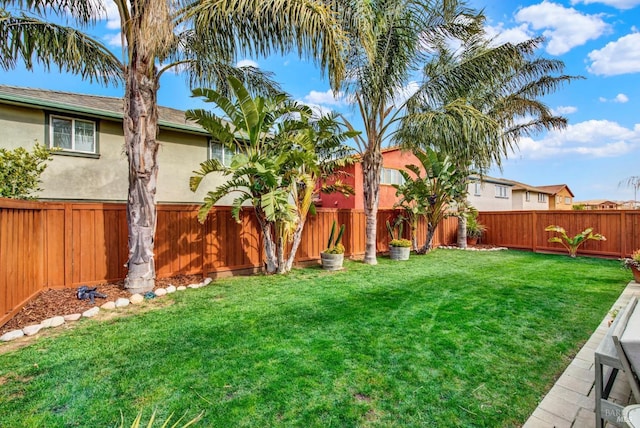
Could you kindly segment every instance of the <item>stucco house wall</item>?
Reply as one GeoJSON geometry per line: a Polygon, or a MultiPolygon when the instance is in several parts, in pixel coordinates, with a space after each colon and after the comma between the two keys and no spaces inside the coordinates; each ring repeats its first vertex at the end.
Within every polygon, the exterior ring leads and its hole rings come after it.
{"type": "MultiPolygon", "coordinates": [[[[107,97],[97,97],[0,86],[0,147],[10,149],[21,146],[30,150],[37,141],[44,145],[49,143],[48,114],[85,119],[96,122],[96,154],[84,154],[63,151],[55,153],[41,177],[41,191],[36,195],[42,200],[76,200],[116,202],[126,202],[128,185],[128,165],[124,149],[124,140],[121,115],[105,109],[95,108],[121,101],[107,97]],[[89,106],[65,103],[67,96],[76,100],[86,100],[89,106]],[[39,100],[38,93],[49,98],[39,100]]],[[[158,155],[159,169],[156,198],[157,202],[172,203],[201,203],[207,191],[222,183],[224,179],[220,174],[209,174],[195,194],[189,190],[189,178],[194,170],[199,169],[199,164],[207,159],[209,152],[209,138],[207,133],[196,124],[186,124],[184,113],[171,109],[161,109],[161,125],[157,139],[160,144],[158,155]],[[163,127],[163,112],[170,115],[175,124],[166,120],[163,127]],[[182,114],[182,124],[178,122],[182,114]]],[[[234,197],[230,195],[221,200],[217,205],[230,205],[234,197]]]]}
{"type": "Polygon", "coordinates": [[[508,211],[512,209],[512,184],[506,180],[502,180],[486,177],[482,182],[476,179],[471,181],[468,186],[468,202],[479,211],[508,211]],[[496,187],[504,188],[504,191],[498,191],[496,187]]]}
{"type": "Polygon", "coordinates": [[[529,191],[521,189],[513,189],[512,193],[513,197],[513,210],[549,210],[549,200],[552,196],[546,193],[529,190],[529,191]],[[545,195],[544,200],[539,200],[540,194],[545,195]],[[527,192],[529,192],[529,200],[527,200],[527,192]]]}

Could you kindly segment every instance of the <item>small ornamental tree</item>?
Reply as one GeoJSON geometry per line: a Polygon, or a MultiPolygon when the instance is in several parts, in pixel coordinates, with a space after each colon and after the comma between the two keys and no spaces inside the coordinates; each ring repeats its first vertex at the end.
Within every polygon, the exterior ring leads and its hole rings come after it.
{"type": "Polygon", "coordinates": [[[47,161],[52,160],[50,150],[36,142],[36,143],[31,153],[21,146],[11,151],[0,147],[0,197],[18,199],[35,199],[35,193],[41,190],[39,187],[41,174],[47,168],[47,161]]]}
{"type": "Polygon", "coordinates": [[[588,240],[606,241],[606,238],[602,235],[598,233],[593,234],[593,228],[588,228],[571,238],[562,227],[555,225],[550,225],[545,228],[545,231],[554,232],[559,234],[559,236],[554,236],[548,239],[548,242],[553,243],[561,243],[569,252],[570,257],[575,258],[579,247],[581,245],[588,240]]]}

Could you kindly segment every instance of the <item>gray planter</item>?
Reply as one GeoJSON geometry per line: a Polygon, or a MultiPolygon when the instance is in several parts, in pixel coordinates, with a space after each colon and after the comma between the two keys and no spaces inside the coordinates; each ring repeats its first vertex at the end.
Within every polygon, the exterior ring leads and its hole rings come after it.
{"type": "Polygon", "coordinates": [[[390,246],[390,256],[391,260],[396,260],[400,261],[409,259],[411,248],[409,247],[402,247],[390,246]]]}
{"type": "Polygon", "coordinates": [[[327,254],[321,251],[321,260],[323,269],[333,271],[337,270],[341,270],[343,267],[344,254],[327,254]]]}

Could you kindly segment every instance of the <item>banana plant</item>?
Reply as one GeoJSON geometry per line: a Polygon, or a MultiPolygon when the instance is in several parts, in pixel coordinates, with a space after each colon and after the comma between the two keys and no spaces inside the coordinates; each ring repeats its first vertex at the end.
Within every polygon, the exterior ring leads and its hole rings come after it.
{"type": "Polygon", "coordinates": [[[606,241],[606,238],[602,235],[597,233],[593,234],[593,228],[587,228],[573,237],[568,236],[564,228],[556,225],[550,225],[545,228],[545,231],[554,232],[560,235],[549,238],[548,242],[553,243],[561,243],[569,252],[570,257],[574,258],[576,257],[578,248],[585,242],[589,240],[606,241]]]}

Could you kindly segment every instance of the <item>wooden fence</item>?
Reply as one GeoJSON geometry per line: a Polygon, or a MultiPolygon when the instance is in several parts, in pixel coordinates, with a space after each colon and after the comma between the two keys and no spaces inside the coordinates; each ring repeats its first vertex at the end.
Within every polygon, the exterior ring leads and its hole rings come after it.
{"type": "Polygon", "coordinates": [[[563,252],[567,251],[558,243],[549,243],[548,238],[556,234],[543,230],[550,225],[557,225],[566,229],[568,235],[572,237],[587,228],[592,226],[594,232],[606,236],[606,241],[588,241],[580,247],[578,254],[617,258],[627,257],[635,250],[640,248],[640,210],[628,210],[622,211],[610,210],[600,211],[520,211],[498,212],[480,212],[479,221],[488,227],[482,239],[482,243],[538,252],[563,252]]]}
{"type": "MultiPolygon", "coordinates": [[[[94,203],[61,203],[29,202],[0,199],[0,326],[42,289],[75,287],[119,280],[125,277],[126,270],[128,231],[124,204],[94,203]]],[[[262,268],[263,248],[258,225],[250,209],[244,210],[240,225],[232,219],[230,207],[217,207],[212,211],[204,225],[197,222],[197,205],[159,205],[155,247],[157,277],[163,278],[181,274],[200,274],[215,276],[227,273],[256,271],[262,268]]],[[[358,258],[365,252],[365,212],[354,210],[319,209],[317,215],[309,217],[297,255],[297,262],[307,262],[317,260],[326,243],[333,219],[347,226],[343,240],[347,257],[358,258]]],[[[398,214],[391,210],[381,210],[378,215],[377,248],[379,252],[387,251],[389,238],[385,226],[386,220],[398,214]]],[[[434,245],[454,243],[457,227],[455,219],[450,219],[441,225],[434,239],[434,245]]],[[[426,234],[425,227],[421,224],[418,235],[422,243],[426,234]]]]}

